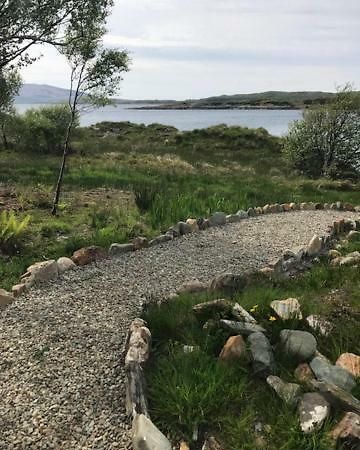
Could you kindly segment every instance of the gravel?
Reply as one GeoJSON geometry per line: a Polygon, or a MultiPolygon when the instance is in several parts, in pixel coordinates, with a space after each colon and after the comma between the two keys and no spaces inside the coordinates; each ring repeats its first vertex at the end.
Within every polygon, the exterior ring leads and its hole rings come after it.
{"type": "Polygon", "coordinates": [[[301,211],[290,213],[261,216],[183,237],[148,249],[122,255],[117,259],[104,261],[66,273],[56,281],[45,284],[20,298],[0,314],[0,449],[82,450],[93,449],[131,449],[130,424],[126,416],[123,359],[123,349],[128,327],[132,319],[140,314],[143,302],[161,299],[176,291],[180,284],[195,278],[206,283],[221,271],[239,271],[263,266],[282,254],[287,249],[306,244],[315,232],[324,233],[333,220],[345,217],[355,218],[356,214],[333,211],[301,211]]]}

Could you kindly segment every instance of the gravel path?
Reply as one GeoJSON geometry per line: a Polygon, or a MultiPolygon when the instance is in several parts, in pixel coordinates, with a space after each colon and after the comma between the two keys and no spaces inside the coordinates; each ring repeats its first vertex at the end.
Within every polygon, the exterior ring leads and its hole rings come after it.
{"type": "Polygon", "coordinates": [[[324,233],[333,220],[343,217],[355,217],[354,213],[331,211],[302,211],[290,213],[261,216],[230,225],[183,237],[171,242],[69,272],[55,282],[43,286],[20,298],[0,314],[0,449],[49,450],[130,449],[130,430],[125,414],[124,395],[124,373],[122,365],[122,351],[129,323],[140,312],[142,303],[152,298],[158,299],[175,291],[182,282],[197,278],[202,281],[208,281],[219,272],[261,267],[282,254],[285,249],[306,244],[315,232],[324,233]]]}

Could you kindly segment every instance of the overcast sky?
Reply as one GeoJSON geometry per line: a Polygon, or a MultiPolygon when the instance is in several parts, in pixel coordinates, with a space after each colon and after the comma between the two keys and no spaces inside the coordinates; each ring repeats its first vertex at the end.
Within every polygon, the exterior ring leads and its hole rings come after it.
{"type": "MultiPolygon", "coordinates": [[[[272,90],[335,90],[335,86],[350,81],[358,88],[360,84],[360,0],[115,0],[115,6],[109,21],[105,44],[110,47],[125,48],[129,50],[133,61],[131,72],[125,75],[120,94],[122,98],[141,99],[148,98],[177,99],[207,97],[212,95],[242,93],[272,90]]],[[[42,48],[43,58],[23,71],[24,82],[52,84],[61,87],[68,87],[68,73],[66,63],[53,50],[42,48]]]]}

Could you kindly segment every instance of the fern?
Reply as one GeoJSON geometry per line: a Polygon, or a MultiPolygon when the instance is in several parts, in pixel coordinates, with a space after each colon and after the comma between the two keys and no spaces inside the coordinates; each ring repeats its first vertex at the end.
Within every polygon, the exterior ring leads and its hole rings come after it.
{"type": "Polygon", "coordinates": [[[28,215],[21,219],[17,217],[13,211],[3,211],[0,215],[0,250],[6,253],[11,253],[21,247],[22,241],[27,230],[30,220],[30,216],[28,215]]]}

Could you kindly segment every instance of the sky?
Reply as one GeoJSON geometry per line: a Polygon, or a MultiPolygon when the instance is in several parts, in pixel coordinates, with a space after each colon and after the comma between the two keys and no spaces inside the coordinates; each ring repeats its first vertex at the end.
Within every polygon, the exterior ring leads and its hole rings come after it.
{"type": "MultiPolygon", "coordinates": [[[[216,95],[282,90],[292,91],[307,90],[334,91],[338,86],[350,81],[356,89],[360,87],[360,0],[115,0],[115,5],[108,21],[108,32],[104,39],[105,46],[129,50],[132,60],[131,71],[124,76],[119,96],[128,99],[178,99],[201,98],[216,95]]],[[[48,84],[67,88],[69,76],[67,63],[51,48],[41,47],[42,58],[31,66],[23,70],[24,82],[48,84]]]]}

